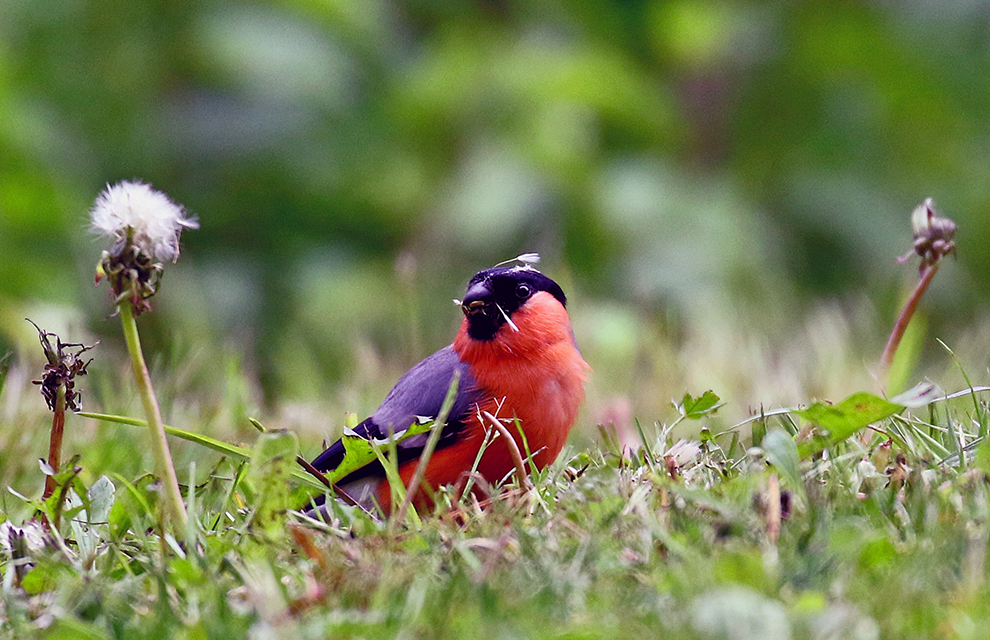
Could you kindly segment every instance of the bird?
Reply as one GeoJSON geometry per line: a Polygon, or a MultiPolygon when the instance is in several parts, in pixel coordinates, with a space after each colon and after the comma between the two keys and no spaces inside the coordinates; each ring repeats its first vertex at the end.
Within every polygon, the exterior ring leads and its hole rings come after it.
{"type": "MultiPolygon", "coordinates": [[[[517,265],[497,266],[477,272],[470,280],[462,300],[455,300],[464,316],[453,342],[415,365],[399,379],[375,412],[353,429],[353,435],[380,441],[399,434],[424,417],[436,419],[455,375],[459,376],[456,395],[413,503],[419,510],[430,508],[437,488],[455,483],[473,470],[486,436],[489,440],[475,470],[493,487],[516,467],[506,437],[491,438],[485,412],[500,419],[522,453],[531,452],[530,466],[542,470],[554,461],[563,447],[585,396],[585,384],[591,371],[577,347],[567,310],[565,294],[557,283],[533,267],[530,260],[517,265]]],[[[386,514],[392,511],[391,491],[381,462],[376,460],[340,478],[335,485],[365,509],[379,508],[386,514]]],[[[396,444],[399,477],[408,488],[430,433],[420,433],[401,440],[396,444]]],[[[338,439],[311,462],[321,472],[333,471],[345,458],[344,442],[338,439]]]]}

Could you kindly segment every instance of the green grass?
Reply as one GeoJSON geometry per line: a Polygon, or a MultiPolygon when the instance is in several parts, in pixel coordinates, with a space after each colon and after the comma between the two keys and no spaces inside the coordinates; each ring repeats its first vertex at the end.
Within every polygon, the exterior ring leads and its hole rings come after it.
{"type": "MultiPolygon", "coordinates": [[[[192,524],[183,541],[156,533],[158,489],[139,469],[151,467],[141,428],[68,417],[66,447],[100,472],[84,468],[74,479],[78,494],[93,493],[91,502],[66,506],[57,537],[43,546],[3,552],[0,628],[6,637],[97,638],[229,638],[233,637],[340,638],[955,638],[978,637],[990,622],[990,592],[985,581],[990,506],[986,400],[978,393],[895,413],[836,442],[825,437],[806,439],[808,425],[792,412],[716,434],[705,428],[712,397],[684,398],[679,428],[644,427],[645,447],[625,458],[607,431],[590,448],[567,448],[555,465],[535,478],[533,491],[510,490],[485,510],[466,502],[412,524],[382,522],[350,507],[336,504],[332,523],[317,525],[288,510],[306,491],[290,479],[297,438],[274,433],[258,439],[251,464],[178,440],[175,452],[183,486],[192,524]],[[699,438],[679,439],[686,423],[699,438]]],[[[17,488],[43,481],[34,462],[46,434],[43,414],[23,423],[35,434],[18,440],[6,429],[4,438],[25,460],[5,463],[4,473],[17,488]]],[[[4,519],[21,526],[34,506],[9,491],[3,499],[4,519]]]]}

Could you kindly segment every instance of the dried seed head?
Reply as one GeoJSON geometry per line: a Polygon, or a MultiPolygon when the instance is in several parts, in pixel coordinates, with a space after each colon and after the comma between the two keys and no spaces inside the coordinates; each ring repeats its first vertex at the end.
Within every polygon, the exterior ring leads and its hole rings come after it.
{"type": "Polygon", "coordinates": [[[955,254],[955,245],[953,238],[957,230],[957,225],[950,219],[939,215],[932,198],[927,198],[924,202],[917,206],[912,213],[911,220],[914,237],[914,252],[922,258],[921,272],[927,267],[937,262],[943,257],[951,253],[955,254]]]}
{"type": "Polygon", "coordinates": [[[90,213],[92,227],[97,232],[114,239],[116,243],[131,243],[143,252],[153,261],[176,261],[179,255],[179,237],[184,228],[196,229],[200,224],[193,218],[187,218],[182,207],[174,203],[164,194],[143,183],[125,181],[116,185],[108,186],[97,198],[90,213]]]}
{"type": "Polygon", "coordinates": [[[79,357],[94,346],[86,346],[80,343],[62,343],[58,335],[43,330],[31,320],[27,319],[38,330],[41,344],[47,361],[42,379],[33,381],[34,384],[40,385],[42,394],[51,410],[55,411],[58,388],[64,384],[66,406],[70,411],[81,411],[81,396],[74,388],[74,379],[77,375],[82,376],[87,374],[86,368],[92,360],[84,361],[79,357]],[[56,346],[52,347],[51,338],[54,338],[56,346]]]}
{"type": "Polygon", "coordinates": [[[174,203],[164,194],[143,183],[127,181],[107,187],[97,198],[90,215],[93,230],[114,240],[112,247],[103,253],[96,275],[96,282],[106,277],[118,302],[129,298],[136,315],[151,308],[146,300],[156,293],[162,272],[162,261],[175,262],[179,255],[179,240],[182,229],[199,227],[195,219],[186,217],[182,207],[174,203]]]}

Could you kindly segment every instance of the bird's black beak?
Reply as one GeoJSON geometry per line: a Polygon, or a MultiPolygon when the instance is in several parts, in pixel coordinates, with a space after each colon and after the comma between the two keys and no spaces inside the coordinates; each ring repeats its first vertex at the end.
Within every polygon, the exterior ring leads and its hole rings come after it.
{"type": "Polygon", "coordinates": [[[461,308],[465,316],[468,317],[479,314],[486,314],[492,294],[491,290],[486,282],[480,282],[471,286],[467,291],[461,303],[461,308]]]}

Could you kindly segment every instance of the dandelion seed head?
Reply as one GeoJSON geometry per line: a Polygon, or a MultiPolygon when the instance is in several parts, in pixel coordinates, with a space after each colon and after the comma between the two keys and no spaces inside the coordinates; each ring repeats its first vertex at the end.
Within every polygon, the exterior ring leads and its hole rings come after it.
{"type": "Polygon", "coordinates": [[[175,262],[179,255],[179,237],[184,228],[196,229],[200,225],[195,218],[187,218],[183,207],[171,201],[164,193],[154,190],[150,185],[139,182],[125,181],[108,187],[99,194],[90,213],[92,229],[96,232],[119,241],[126,239],[130,228],[131,241],[155,260],[175,262]]]}

